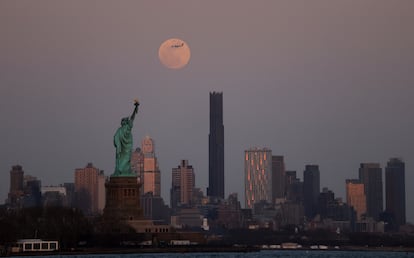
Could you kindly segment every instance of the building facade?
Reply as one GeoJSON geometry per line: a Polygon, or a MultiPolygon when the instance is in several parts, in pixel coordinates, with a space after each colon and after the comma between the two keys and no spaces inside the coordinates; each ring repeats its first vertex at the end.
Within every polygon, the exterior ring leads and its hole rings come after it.
{"type": "Polygon", "coordinates": [[[266,201],[271,204],[273,200],[272,185],[272,150],[265,148],[252,148],[245,151],[245,159],[244,163],[245,173],[245,207],[251,209],[253,208],[255,203],[262,201],[266,201]]]}
{"type": "Polygon", "coordinates": [[[9,190],[7,203],[12,206],[20,206],[21,201],[24,195],[24,172],[21,165],[16,165],[11,167],[13,168],[10,171],[10,188],[9,190]]]}
{"type": "Polygon", "coordinates": [[[92,163],[88,163],[85,168],[79,168],[75,170],[75,184],[76,202],[76,206],[81,209],[84,213],[88,214],[92,214],[101,213],[105,206],[105,183],[106,179],[103,172],[98,169],[99,168],[94,167],[92,163]]]}
{"type": "Polygon", "coordinates": [[[394,230],[398,230],[399,226],[406,224],[406,209],[405,186],[405,163],[401,159],[395,158],[391,158],[388,162],[385,171],[385,181],[386,203],[386,211],[390,213],[393,218],[395,223],[394,230]]]}
{"type": "Polygon", "coordinates": [[[356,179],[347,179],[346,182],[346,198],[348,206],[351,206],[355,210],[357,219],[358,221],[363,219],[363,215],[367,214],[366,213],[367,208],[366,201],[366,197],[364,189],[364,184],[360,181],[356,179]]]}
{"type": "Polygon", "coordinates": [[[359,179],[364,185],[364,189],[366,197],[367,209],[367,216],[372,218],[378,220],[380,215],[383,211],[383,192],[382,173],[382,169],[378,163],[361,163],[359,170],[359,179]]]}
{"type": "Polygon", "coordinates": [[[219,198],[224,199],[224,136],[223,113],[223,93],[213,92],[210,95],[210,120],[209,143],[209,183],[207,191],[207,196],[214,198],[219,198]]]}
{"type": "Polygon", "coordinates": [[[42,201],[41,190],[41,180],[40,180],[33,176],[29,175],[24,175],[23,183],[24,193],[23,202],[21,206],[25,208],[30,207],[38,207],[40,206],[42,201]]]}
{"type": "Polygon", "coordinates": [[[273,201],[274,201],[279,198],[285,198],[286,196],[286,173],[285,168],[284,157],[282,156],[272,156],[272,189],[273,201]]]}
{"type": "MultiPolygon", "coordinates": [[[[142,151],[141,148],[137,147],[131,154],[131,168],[132,172],[137,176],[138,183],[142,183],[143,181],[144,180],[140,177],[143,176],[144,166],[144,156],[142,151]]],[[[141,187],[142,189],[144,188],[142,187],[141,187]]]]}
{"type": "Polygon", "coordinates": [[[157,159],[155,153],[155,144],[153,139],[146,135],[142,141],[142,149],[141,147],[143,158],[143,164],[141,173],[138,177],[142,184],[141,188],[143,194],[152,193],[154,197],[159,197],[161,194],[161,177],[157,159]]]}
{"type": "Polygon", "coordinates": [[[43,186],[42,188],[41,186],[42,202],[42,206],[45,207],[69,207],[69,203],[68,201],[66,188],[63,186],[43,186]]]}
{"type": "Polygon", "coordinates": [[[182,160],[178,167],[172,169],[172,174],[171,199],[171,207],[176,208],[181,205],[190,206],[192,203],[193,194],[195,185],[195,176],[193,168],[188,162],[188,160],[182,160]]]}
{"type": "Polygon", "coordinates": [[[308,218],[312,218],[316,215],[317,211],[318,201],[318,197],[320,193],[320,173],[318,165],[306,165],[305,169],[303,173],[303,186],[304,204],[305,214],[308,218]]]}
{"type": "Polygon", "coordinates": [[[291,202],[298,204],[303,204],[303,183],[298,177],[297,179],[296,171],[286,171],[286,199],[291,202]]]}

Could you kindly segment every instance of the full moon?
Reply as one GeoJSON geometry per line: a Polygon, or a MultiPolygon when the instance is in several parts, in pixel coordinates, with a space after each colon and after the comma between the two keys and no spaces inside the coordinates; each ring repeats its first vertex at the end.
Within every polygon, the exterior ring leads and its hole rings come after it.
{"type": "Polygon", "coordinates": [[[171,38],[163,42],[160,46],[158,51],[158,55],[161,63],[168,68],[173,69],[180,69],[186,66],[190,59],[190,49],[186,42],[180,39],[175,38],[171,38]]]}

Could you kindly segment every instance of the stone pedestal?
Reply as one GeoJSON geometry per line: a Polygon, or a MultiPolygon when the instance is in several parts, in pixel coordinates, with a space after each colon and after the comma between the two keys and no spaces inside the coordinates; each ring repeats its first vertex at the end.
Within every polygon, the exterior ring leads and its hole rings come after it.
{"type": "Polygon", "coordinates": [[[140,185],[137,180],[136,175],[131,177],[110,177],[110,180],[105,184],[106,190],[106,204],[104,210],[104,220],[109,223],[113,222],[117,222],[133,220],[138,220],[143,219],[143,214],[142,210],[140,206],[140,185]]]}

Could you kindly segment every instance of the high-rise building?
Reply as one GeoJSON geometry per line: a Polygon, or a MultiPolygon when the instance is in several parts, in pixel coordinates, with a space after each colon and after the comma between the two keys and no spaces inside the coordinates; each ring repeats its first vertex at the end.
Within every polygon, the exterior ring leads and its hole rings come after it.
{"type": "Polygon", "coordinates": [[[305,214],[308,218],[312,218],[316,215],[317,211],[318,201],[318,197],[320,193],[320,173],[318,165],[306,165],[305,169],[303,173],[303,188],[304,202],[305,214]]]}
{"type": "Polygon", "coordinates": [[[366,197],[367,209],[367,216],[372,218],[378,220],[380,215],[383,211],[383,194],[382,173],[382,169],[378,163],[361,163],[359,170],[359,179],[364,185],[364,189],[366,197]]]}
{"type": "Polygon", "coordinates": [[[286,171],[286,199],[290,201],[297,204],[303,204],[303,181],[302,183],[298,177],[297,179],[296,171],[286,171]]]}
{"type": "Polygon", "coordinates": [[[398,227],[406,223],[406,209],[405,186],[405,163],[401,159],[395,158],[391,158],[388,162],[385,171],[385,180],[386,202],[386,211],[390,213],[394,217],[395,225],[394,229],[398,231],[398,227]]]}
{"type": "Polygon", "coordinates": [[[42,199],[41,192],[41,181],[36,178],[36,177],[29,175],[24,175],[23,186],[24,184],[24,196],[23,207],[40,207],[42,199]]]}
{"type": "Polygon", "coordinates": [[[12,168],[10,172],[10,190],[9,190],[7,203],[12,206],[19,206],[21,202],[21,199],[24,195],[24,172],[21,165],[16,165],[11,167],[12,168]]]}
{"type": "MultiPolygon", "coordinates": [[[[131,168],[132,172],[136,175],[139,183],[143,183],[143,179],[141,177],[143,176],[144,166],[144,155],[141,149],[142,148],[136,148],[131,154],[131,168]]],[[[141,190],[143,190],[143,187],[141,187],[141,190]]]]}
{"type": "Polygon", "coordinates": [[[324,187],[318,197],[318,207],[317,209],[318,213],[322,219],[328,218],[330,208],[335,205],[335,196],[334,192],[325,187],[324,187]]]}
{"type": "Polygon", "coordinates": [[[245,151],[245,159],[244,163],[245,171],[245,207],[251,209],[253,208],[255,203],[257,203],[261,201],[265,201],[272,204],[272,160],[272,150],[265,148],[252,148],[245,151]]]}
{"type": "Polygon", "coordinates": [[[346,197],[348,206],[351,206],[355,210],[357,218],[357,220],[359,220],[363,219],[363,215],[365,215],[367,208],[365,191],[364,190],[364,184],[360,181],[356,179],[347,179],[346,182],[346,197]]]}
{"type": "Polygon", "coordinates": [[[139,180],[141,180],[142,185],[141,189],[143,194],[147,193],[152,192],[154,197],[159,197],[161,194],[161,179],[160,172],[157,159],[155,153],[155,144],[153,139],[146,135],[142,141],[142,149],[141,147],[143,158],[143,164],[142,171],[141,175],[138,175],[139,180]]]}
{"type": "Polygon", "coordinates": [[[102,171],[95,167],[89,162],[85,168],[81,168],[75,169],[75,192],[77,197],[76,200],[76,206],[80,208],[84,213],[88,214],[92,214],[101,213],[105,206],[105,181],[106,179],[102,171]]]}
{"type": "Polygon", "coordinates": [[[279,198],[285,198],[286,196],[286,185],[285,187],[286,180],[286,176],[284,158],[283,156],[272,156],[272,189],[273,201],[274,201],[279,198]]]}
{"type": "Polygon", "coordinates": [[[175,208],[181,205],[189,206],[192,202],[193,195],[195,184],[195,177],[193,167],[189,165],[188,160],[182,160],[180,165],[176,168],[172,168],[172,175],[171,198],[171,208],[175,208]]]}
{"type": "Polygon", "coordinates": [[[207,194],[209,197],[218,198],[224,199],[224,136],[223,113],[223,93],[213,92],[210,95],[210,121],[209,144],[209,185],[207,190],[207,194]]]}

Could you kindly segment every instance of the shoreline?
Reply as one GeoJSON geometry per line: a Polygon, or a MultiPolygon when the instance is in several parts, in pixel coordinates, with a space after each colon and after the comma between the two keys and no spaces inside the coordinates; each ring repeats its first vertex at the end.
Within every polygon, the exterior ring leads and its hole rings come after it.
{"type": "Polygon", "coordinates": [[[369,252],[399,252],[414,253],[414,247],[374,247],[352,246],[345,246],[338,248],[329,247],[328,249],[313,249],[309,247],[305,247],[293,249],[273,248],[245,247],[237,247],[231,246],[227,247],[223,246],[182,246],[180,247],[166,247],[156,248],[152,247],[130,248],[88,248],[73,250],[67,250],[48,252],[34,252],[10,253],[4,256],[41,256],[64,255],[89,255],[112,254],[128,254],[173,253],[226,253],[230,252],[237,253],[258,252],[263,251],[278,251],[282,252],[289,251],[330,251],[369,252]]]}

